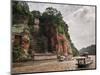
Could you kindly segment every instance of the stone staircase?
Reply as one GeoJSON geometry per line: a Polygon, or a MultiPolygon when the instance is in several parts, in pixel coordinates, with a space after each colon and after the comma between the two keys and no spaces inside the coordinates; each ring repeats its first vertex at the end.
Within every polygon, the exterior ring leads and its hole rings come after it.
{"type": "Polygon", "coordinates": [[[48,49],[47,38],[44,36],[34,36],[31,40],[32,50],[36,52],[37,53],[44,53],[48,51],[48,49]]]}
{"type": "Polygon", "coordinates": [[[40,54],[43,50],[42,44],[43,45],[41,40],[39,39],[41,38],[34,38],[36,39],[30,41],[32,41],[32,46],[33,50],[37,53],[39,52],[40,54]]]}

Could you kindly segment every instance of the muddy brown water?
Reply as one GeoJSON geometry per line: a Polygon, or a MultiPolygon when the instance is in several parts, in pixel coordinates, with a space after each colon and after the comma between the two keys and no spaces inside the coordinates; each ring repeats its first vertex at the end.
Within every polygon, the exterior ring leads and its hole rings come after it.
{"type": "Polygon", "coordinates": [[[96,64],[95,61],[96,63],[95,56],[90,56],[93,61],[93,63],[87,67],[85,68],[77,68],[77,65],[74,65],[78,62],[77,61],[73,59],[74,60],[68,61],[66,61],[60,62],[54,59],[52,60],[46,60],[36,61],[32,62],[34,61],[30,61],[19,63],[15,63],[14,65],[16,66],[12,66],[12,73],[27,73],[34,72],[32,73],[41,72],[46,72],[51,71],[49,72],[54,71],[63,71],[74,70],[89,69],[95,69],[96,68],[96,64]]]}

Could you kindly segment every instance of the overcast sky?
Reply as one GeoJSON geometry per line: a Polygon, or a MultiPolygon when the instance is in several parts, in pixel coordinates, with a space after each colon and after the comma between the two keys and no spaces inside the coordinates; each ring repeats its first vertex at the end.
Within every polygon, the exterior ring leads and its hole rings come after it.
{"type": "Polygon", "coordinates": [[[29,7],[30,11],[35,10],[37,10],[41,12],[44,12],[47,7],[51,7],[55,8],[59,11],[60,11],[63,17],[64,21],[68,24],[69,28],[69,31],[71,39],[77,49],[82,49],[80,48],[86,47],[92,44],[95,44],[95,7],[93,6],[87,6],[71,5],[66,5],[54,4],[40,3],[36,3],[28,2],[29,7]]]}

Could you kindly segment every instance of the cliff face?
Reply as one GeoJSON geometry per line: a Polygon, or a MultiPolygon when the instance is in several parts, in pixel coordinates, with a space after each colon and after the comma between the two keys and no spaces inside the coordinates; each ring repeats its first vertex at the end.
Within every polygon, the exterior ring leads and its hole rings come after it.
{"type": "MultiPolygon", "coordinates": [[[[42,13],[39,11],[33,10],[35,11],[30,12],[27,5],[27,3],[24,3],[24,6],[23,5],[22,3],[21,8],[20,5],[21,4],[19,4],[15,2],[14,1],[13,12],[13,21],[12,30],[14,26],[14,33],[18,33],[16,32],[18,31],[22,31],[21,27],[26,28],[28,28],[30,33],[30,49],[33,51],[40,53],[44,53],[49,52],[54,53],[58,52],[58,53],[62,54],[62,51],[64,55],[71,55],[75,56],[79,54],[77,49],[75,47],[70,38],[70,34],[68,32],[68,25],[65,23],[61,14],[60,11],[59,11],[54,8],[50,7],[46,8],[46,10],[42,13]],[[24,7],[27,6],[27,9],[25,8],[24,7]],[[19,10],[19,6],[20,8],[19,10]]],[[[21,32],[19,32],[20,35],[21,32]]]]}

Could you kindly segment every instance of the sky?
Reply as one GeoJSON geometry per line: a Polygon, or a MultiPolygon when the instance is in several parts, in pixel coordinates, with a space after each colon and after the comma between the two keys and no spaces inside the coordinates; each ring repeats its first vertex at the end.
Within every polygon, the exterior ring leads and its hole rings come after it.
{"type": "Polygon", "coordinates": [[[29,7],[30,11],[35,10],[37,10],[41,12],[41,13],[44,12],[47,7],[51,7],[55,8],[59,11],[60,11],[63,17],[63,20],[68,24],[69,28],[69,33],[72,41],[77,49],[80,50],[82,48],[89,46],[93,44],[95,44],[95,7],[93,6],[88,6],[72,5],[65,4],[65,5],[60,4],[56,4],[42,3],[38,3],[28,2],[29,7]]]}

